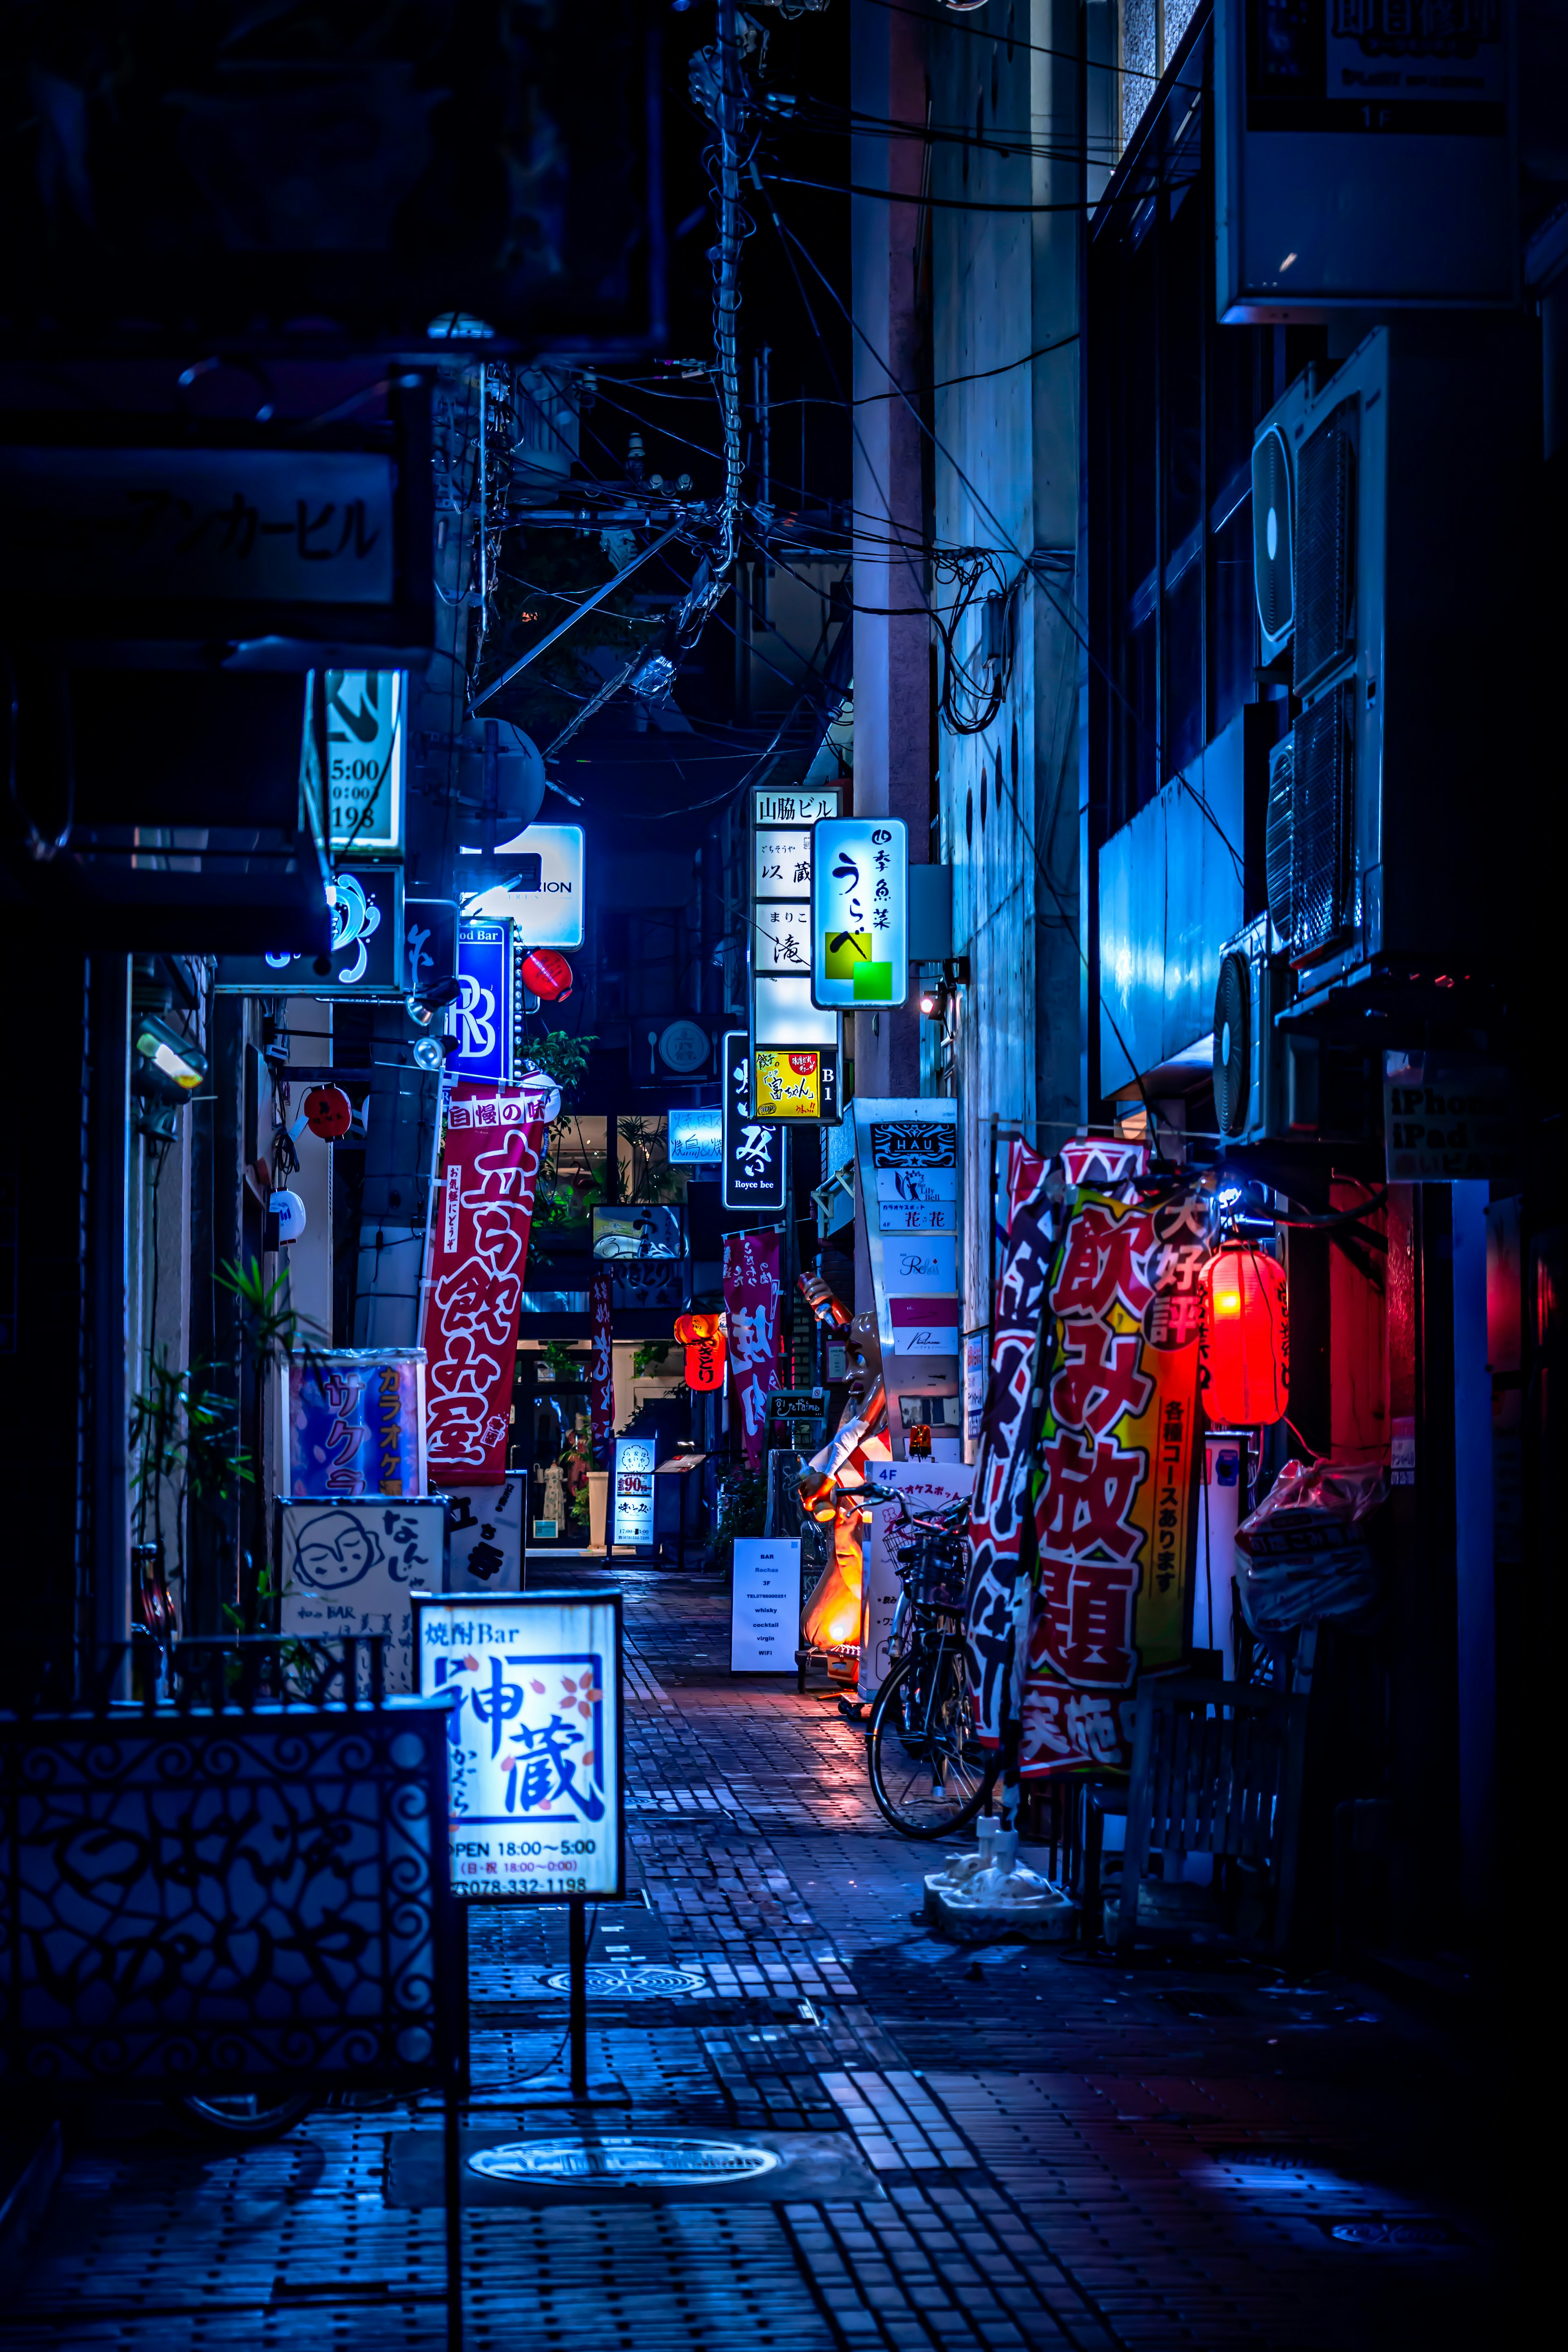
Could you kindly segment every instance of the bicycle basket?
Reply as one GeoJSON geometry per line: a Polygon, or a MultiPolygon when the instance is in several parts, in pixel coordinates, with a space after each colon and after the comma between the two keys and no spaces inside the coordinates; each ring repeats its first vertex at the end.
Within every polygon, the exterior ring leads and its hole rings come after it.
{"type": "Polygon", "coordinates": [[[922,1535],[915,1539],[906,1559],[905,1583],[911,1599],[922,1605],[961,1612],[964,1602],[967,1563],[966,1548],[962,1537],[922,1535]]]}

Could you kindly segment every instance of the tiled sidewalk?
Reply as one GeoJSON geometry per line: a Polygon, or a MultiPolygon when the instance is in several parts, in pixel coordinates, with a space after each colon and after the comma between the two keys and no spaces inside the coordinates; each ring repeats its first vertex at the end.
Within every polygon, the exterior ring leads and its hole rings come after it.
{"type": "MultiPolygon", "coordinates": [[[[1303,1987],[1264,1967],[1118,1969],[1056,1952],[952,1952],[914,1919],[928,1852],[889,1834],[867,1794],[859,1735],[790,1682],[729,1681],[725,1597],[711,1586],[626,1573],[631,1858],[691,1994],[595,2002],[592,2071],[619,2081],[639,2126],[847,2133],[885,2194],[860,2203],[483,2208],[465,2220],[469,2341],[663,2352],[814,2347],[1199,2347],[1360,2352],[1505,2341],[1489,2325],[1486,2253],[1466,2148],[1479,2147],[1465,2065],[1383,1999],[1325,1979],[1303,1987]]],[[[247,2155],[214,2154],[174,2140],[156,2109],[106,2109],[76,2142],[37,2259],[7,2299],[6,2343],[127,2352],[205,2352],[207,2347],[437,2347],[444,2341],[441,2212],[388,2204],[387,2141],[437,2115],[394,2104],[320,2110],[285,2141],[247,2155]]],[[[504,2130],[567,2128],[565,2110],[542,2103],[564,2032],[564,2002],[541,1985],[555,1960],[548,1921],[517,1912],[473,1922],[475,2121],[504,2130]]]]}

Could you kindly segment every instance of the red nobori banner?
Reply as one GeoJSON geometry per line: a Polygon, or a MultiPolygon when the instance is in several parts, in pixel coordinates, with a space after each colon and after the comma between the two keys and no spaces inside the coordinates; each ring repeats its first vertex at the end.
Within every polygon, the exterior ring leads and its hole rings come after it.
{"type": "Polygon", "coordinates": [[[741,1413],[745,1459],[753,1469],[762,1463],[765,1433],[766,1398],[779,1384],[777,1368],[780,1303],[780,1260],[778,1234],[770,1232],[725,1234],[723,1291],[728,1320],[729,1358],[741,1413]]]}
{"type": "Polygon", "coordinates": [[[534,1114],[538,1099],[523,1090],[458,1085],[452,1089],[434,1220],[430,1285],[426,1314],[427,1457],[430,1473],[476,1486],[502,1484],[534,1190],[547,1131],[534,1114]]]}
{"type": "Polygon", "coordinates": [[[1024,1695],[1021,1769],[1028,1777],[1088,1767],[1127,1769],[1131,1760],[1133,1697],[1140,1673],[1178,1665],[1186,1649],[1194,1533],[1199,1274],[1207,1251],[1205,1209],[1196,1199],[1178,1199],[1150,1207],[1081,1190],[1052,1266],[1048,1303],[1056,1319],[1038,1459],[1045,1477],[1035,1505],[1038,1560],[1024,1695]]]}
{"type": "Polygon", "coordinates": [[[608,1470],[615,1431],[612,1295],[611,1276],[608,1269],[595,1272],[590,1280],[590,1334],[589,1380],[592,1439],[595,1467],[608,1470]]]}

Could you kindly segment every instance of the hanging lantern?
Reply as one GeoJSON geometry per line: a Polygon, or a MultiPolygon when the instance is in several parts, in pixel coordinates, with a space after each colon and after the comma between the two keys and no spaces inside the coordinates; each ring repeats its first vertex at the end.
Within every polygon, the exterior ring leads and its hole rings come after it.
{"type": "Polygon", "coordinates": [[[685,1349],[684,1376],[688,1388],[698,1392],[715,1391],[723,1385],[727,1353],[723,1328],[724,1318],[721,1313],[684,1313],[674,1322],[673,1336],[685,1349]]]}
{"type": "Polygon", "coordinates": [[[1279,1262],[1250,1244],[1226,1244],[1210,1258],[1202,1274],[1202,1317],[1199,1338],[1204,1410],[1211,1425],[1253,1427],[1277,1423],[1286,1415],[1289,1399],[1289,1320],[1286,1275],[1279,1262]]]}
{"type": "Polygon", "coordinates": [[[574,982],[574,970],[566,957],[554,949],[536,948],[527,953],[521,967],[524,988],[542,1001],[562,1001],[571,993],[574,982]]]}
{"type": "Polygon", "coordinates": [[[353,1121],[353,1110],[348,1096],[338,1087],[330,1085],[312,1088],[305,1096],[301,1110],[305,1124],[311,1134],[328,1142],[338,1142],[350,1133],[353,1121]]]}

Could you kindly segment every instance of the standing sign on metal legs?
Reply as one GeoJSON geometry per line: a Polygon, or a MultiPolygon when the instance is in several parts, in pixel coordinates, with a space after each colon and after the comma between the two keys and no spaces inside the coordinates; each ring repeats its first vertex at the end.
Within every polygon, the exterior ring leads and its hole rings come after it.
{"type": "Polygon", "coordinates": [[[454,1695],[448,1723],[449,1831],[453,1892],[469,1901],[567,1903],[570,1920],[570,2091],[574,2099],[586,2099],[586,1905],[624,1895],[624,1778],[621,1595],[616,1592],[413,1595],[416,1688],[426,1696],[454,1695]]]}

